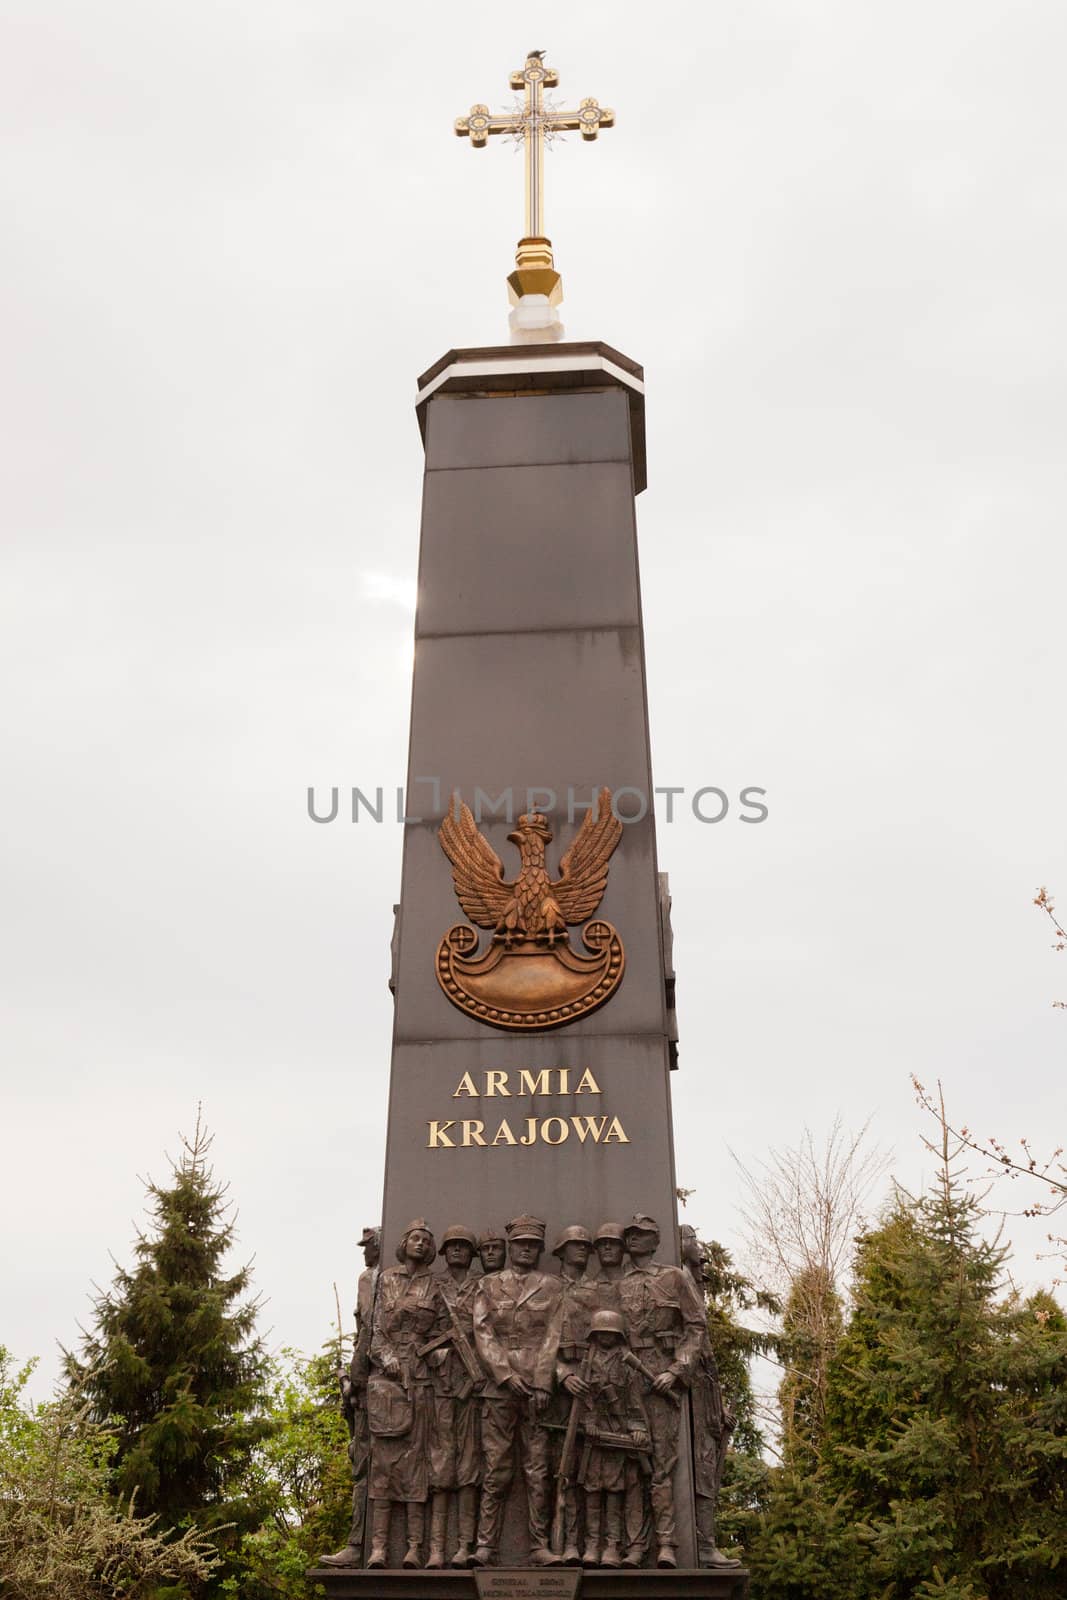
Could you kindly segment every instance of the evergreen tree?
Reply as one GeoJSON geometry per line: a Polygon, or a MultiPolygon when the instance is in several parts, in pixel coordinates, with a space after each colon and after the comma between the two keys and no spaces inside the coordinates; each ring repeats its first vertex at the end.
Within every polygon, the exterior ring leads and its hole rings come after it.
{"type": "Polygon", "coordinates": [[[781,1311],[780,1302],[774,1294],[762,1288],[735,1268],[731,1254],[719,1241],[700,1241],[709,1337],[724,1393],[736,1418],[733,1448],[760,1456],[765,1446],[759,1426],[750,1371],[751,1360],[776,1350],[776,1335],[747,1325],[741,1318],[754,1310],[776,1316],[781,1311]]]}
{"type": "Polygon", "coordinates": [[[207,1579],[215,1563],[211,1547],[195,1529],[176,1536],[151,1517],[138,1516],[135,1503],[116,1504],[109,1490],[108,1464],[115,1442],[107,1427],[93,1423],[77,1386],[69,1387],[53,1401],[31,1405],[23,1393],[34,1363],[17,1370],[6,1350],[0,1345],[0,1595],[9,1600],[160,1600],[163,1595],[184,1600],[207,1579]]]}
{"type": "Polygon", "coordinates": [[[841,1298],[831,1277],[823,1267],[814,1264],[801,1270],[791,1284],[782,1316],[782,1323],[777,1343],[778,1356],[786,1372],[777,1392],[781,1411],[781,1447],[783,1462],[804,1472],[817,1466],[825,1436],[829,1368],[844,1330],[841,1298]]]}
{"type": "Polygon", "coordinates": [[[768,1473],[751,1376],[751,1361],[776,1349],[775,1334],[749,1326],[743,1318],[754,1310],[776,1316],[780,1310],[780,1301],[736,1269],[729,1251],[717,1241],[700,1241],[709,1338],[719,1372],[724,1397],[736,1420],[725,1464],[717,1517],[718,1539],[721,1546],[744,1547],[766,1498],[768,1473]]]}
{"type": "Polygon", "coordinates": [[[849,1494],[833,1491],[824,1471],[807,1472],[786,1465],[771,1469],[765,1503],[748,1539],[745,1559],[752,1576],[752,1600],[877,1600],[890,1600],[869,1559],[869,1551],[854,1515],[849,1494]]]}
{"type": "Polygon", "coordinates": [[[253,1454],[245,1479],[249,1499],[264,1509],[260,1527],[245,1536],[231,1575],[222,1583],[221,1594],[238,1600],[305,1600],[308,1590],[305,1574],[323,1553],[336,1549],[346,1536],[352,1516],[352,1483],[348,1452],[348,1432],[340,1402],[338,1380],[338,1350],[336,1339],[325,1352],[309,1359],[289,1349],[271,1363],[269,1414],[274,1427],[253,1454]]]}
{"type": "Polygon", "coordinates": [[[1018,1600],[1059,1600],[1067,1591],[1067,1320],[1051,1295],[1004,1296],[1005,1249],[983,1235],[984,1212],[953,1169],[958,1150],[943,1119],[938,1180],[931,1192],[915,1199],[902,1192],[879,1226],[860,1235],[855,1256],[852,1311],[827,1371],[825,1422],[817,1454],[807,1412],[802,1409],[799,1452],[791,1440],[787,1412],[784,1465],[772,1470],[766,1502],[746,1552],[753,1577],[753,1600],[1018,1600]]]}
{"type": "Polygon", "coordinates": [[[980,1203],[958,1181],[947,1129],[943,1128],[939,1180],[932,1192],[916,1199],[902,1194],[886,1223],[863,1238],[858,1253],[853,1316],[831,1370],[823,1470],[829,1490],[849,1495],[868,1542],[871,1577],[878,1573],[893,1597],[948,1596],[1007,1600],[1024,1590],[1030,1600],[1050,1600],[1064,1593],[1067,1559],[1067,1342],[1060,1318],[1044,1303],[1026,1308],[1014,1298],[998,1303],[1007,1251],[982,1235],[980,1203]]]}
{"type": "Polygon", "coordinates": [[[255,1332],[258,1302],[250,1296],[250,1266],[227,1272],[226,1259],[234,1242],[234,1219],[224,1186],[217,1183],[207,1160],[212,1141],[198,1114],[195,1135],[185,1140],[168,1187],[148,1182],[152,1224],[137,1235],[133,1268],[118,1267],[112,1287],[94,1300],[93,1330],[85,1336],[80,1358],[68,1357],[71,1374],[82,1386],[97,1421],[113,1421],[117,1444],[112,1465],[114,1488],[120,1497],[135,1495],[139,1512],[157,1514],[165,1527],[213,1529],[221,1547],[233,1547],[243,1529],[259,1521],[259,1510],[239,1489],[252,1451],[270,1427],[262,1412],[267,1360],[255,1332]]]}

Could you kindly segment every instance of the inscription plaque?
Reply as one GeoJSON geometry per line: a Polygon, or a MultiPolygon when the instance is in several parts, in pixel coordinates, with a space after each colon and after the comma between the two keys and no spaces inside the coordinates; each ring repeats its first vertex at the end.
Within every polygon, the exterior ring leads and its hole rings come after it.
{"type": "Polygon", "coordinates": [[[478,1600],[575,1600],[580,1591],[582,1569],[563,1569],[548,1571],[531,1568],[527,1569],[476,1569],[474,1574],[477,1590],[478,1600]]]}

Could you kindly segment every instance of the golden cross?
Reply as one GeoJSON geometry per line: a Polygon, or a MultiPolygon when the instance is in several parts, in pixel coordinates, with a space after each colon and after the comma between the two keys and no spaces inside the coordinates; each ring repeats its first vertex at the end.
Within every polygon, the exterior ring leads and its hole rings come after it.
{"type": "Polygon", "coordinates": [[[558,73],[543,62],[544,51],[530,51],[522,69],[509,75],[511,89],[524,92],[523,104],[510,112],[492,113],[486,105],[474,104],[468,116],[455,119],[455,134],[468,138],[475,148],[485,148],[491,135],[506,134],[523,141],[525,160],[525,234],[518,247],[515,272],[508,279],[513,304],[526,294],[546,295],[553,306],[562,298],[561,280],[554,268],[550,241],[544,235],[544,144],[563,131],[579,131],[585,141],[595,140],[601,128],[613,127],[615,114],[592,98],[581,99],[577,110],[561,110],[545,104],[543,91],[558,86],[558,73]]]}

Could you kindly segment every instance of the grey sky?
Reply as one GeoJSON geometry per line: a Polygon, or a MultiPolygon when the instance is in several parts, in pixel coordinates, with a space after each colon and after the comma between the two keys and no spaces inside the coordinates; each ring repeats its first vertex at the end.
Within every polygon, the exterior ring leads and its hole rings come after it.
{"type": "MultiPolygon", "coordinates": [[[[682,1052],[675,1097],[679,1179],[698,1190],[686,1215],[730,1244],[739,1234],[727,1145],[751,1163],[771,1145],[869,1116],[908,1184],[927,1169],[907,1074],[944,1079],[951,1108],[980,1131],[1056,1143],[1064,1131],[1067,971],[1029,897],[1041,881],[1067,894],[1067,766],[1063,737],[1067,194],[1067,12],[1059,2],[687,4],[543,3],[528,36],[512,8],[245,0],[196,4],[0,0],[3,629],[4,1108],[2,1341],[54,1371],[53,1338],[72,1339],[91,1284],[127,1255],[144,1173],[160,1176],[202,1097],[276,1341],[312,1347],[327,1335],[336,1278],[351,1305],[359,1228],[378,1217],[390,1033],[388,951],[401,830],[307,821],[305,787],[396,785],[404,772],[422,455],[412,408],[415,376],[450,347],[505,338],[504,279],[521,226],[521,163],[512,148],[473,153],[449,129],[473,101],[508,104],[507,75],[531,46],[548,48],[567,101],[591,93],[616,109],[618,126],[589,149],[575,136],[548,157],[548,224],[564,279],[567,335],[604,338],[646,365],[650,488],[638,504],[656,782],[769,790],[767,823],[660,826],[659,851],[673,888],[682,1052]]],[[[1011,1224],[1029,1277],[1043,1229],[1011,1224]]]]}

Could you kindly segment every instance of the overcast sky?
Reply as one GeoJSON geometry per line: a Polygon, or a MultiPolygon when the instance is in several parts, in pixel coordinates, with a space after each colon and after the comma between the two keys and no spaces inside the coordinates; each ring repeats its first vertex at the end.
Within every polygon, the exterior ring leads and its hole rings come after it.
{"type": "MultiPolygon", "coordinates": [[[[413,380],[448,348],[506,338],[505,279],[522,222],[522,159],[507,145],[474,153],[450,128],[474,101],[509,105],[508,74],[537,46],[561,72],[560,101],[596,94],[618,121],[593,147],[572,136],[548,156],[547,220],[564,280],[567,336],[604,339],[646,366],[649,482],[638,511],[656,783],[768,790],[766,824],[661,825],[658,852],[673,889],[682,1067],[674,1079],[679,1181],[696,1189],[686,1217],[730,1245],[741,1233],[729,1147],[743,1159],[867,1116],[909,1186],[930,1170],[908,1076],[944,1081],[951,1111],[980,1131],[1052,1145],[1064,1136],[1067,968],[1030,896],[1044,882],[1067,899],[1067,760],[1064,733],[1067,14],[1062,2],[762,0],[705,5],[546,0],[528,25],[513,7],[327,0],[0,0],[3,623],[3,1099],[1,1343],[42,1359],[42,1385],[142,1214],[142,1175],[162,1177],[202,1098],[275,1342],[314,1348],[329,1332],[335,1279],[351,1306],[359,1229],[379,1216],[391,1019],[388,948],[400,869],[400,827],[309,822],[306,787],[398,785],[405,770],[421,469],[413,380]]],[[[1042,1228],[1010,1222],[1023,1278],[1038,1280],[1042,1228]]]]}

